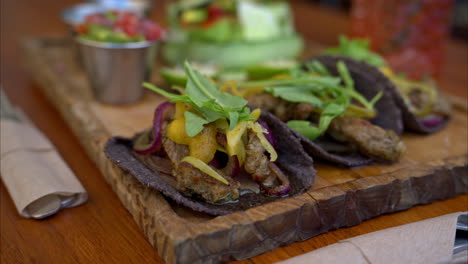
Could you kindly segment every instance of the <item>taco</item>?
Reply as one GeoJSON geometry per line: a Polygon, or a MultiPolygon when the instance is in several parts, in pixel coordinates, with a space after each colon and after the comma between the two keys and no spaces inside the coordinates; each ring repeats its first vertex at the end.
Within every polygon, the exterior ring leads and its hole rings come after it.
{"type": "Polygon", "coordinates": [[[397,135],[402,129],[401,113],[394,103],[390,93],[375,83],[378,79],[373,75],[372,68],[358,62],[345,58],[341,60],[335,57],[320,57],[304,63],[303,67],[291,69],[289,74],[279,75],[272,79],[240,83],[236,92],[245,96],[251,107],[258,108],[272,113],[287,124],[301,140],[305,149],[310,155],[327,161],[346,166],[357,166],[369,164],[376,162],[395,162],[399,160],[405,149],[404,144],[397,135]],[[334,63],[334,67],[327,67],[323,63],[334,63]]]}
{"type": "MultiPolygon", "coordinates": [[[[401,111],[405,130],[422,133],[431,133],[439,131],[446,126],[450,118],[451,106],[440,91],[435,82],[429,77],[416,80],[412,80],[406,77],[404,73],[393,73],[385,59],[370,50],[368,41],[364,39],[355,39],[349,40],[345,37],[340,37],[340,42],[339,46],[328,49],[325,53],[327,54],[340,55],[339,60],[345,56],[360,61],[362,65],[365,65],[375,78],[379,80],[380,87],[391,94],[394,102],[401,111]]],[[[327,67],[332,67],[333,61],[328,63],[324,61],[327,67]]]]}
{"type": "Polygon", "coordinates": [[[161,192],[175,201],[194,210],[214,215],[222,215],[249,208],[289,196],[294,196],[303,192],[312,185],[316,173],[313,167],[313,160],[304,151],[299,140],[291,132],[286,125],[269,113],[262,113],[258,109],[252,111],[246,106],[247,102],[243,98],[220,92],[210,81],[194,70],[186,62],[185,67],[188,78],[186,93],[182,95],[172,94],[145,82],[145,86],[166,97],[172,101],[163,103],[156,109],[152,128],[137,134],[133,139],[115,138],[110,139],[105,150],[108,157],[119,166],[130,173],[143,184],[161,192]]]}

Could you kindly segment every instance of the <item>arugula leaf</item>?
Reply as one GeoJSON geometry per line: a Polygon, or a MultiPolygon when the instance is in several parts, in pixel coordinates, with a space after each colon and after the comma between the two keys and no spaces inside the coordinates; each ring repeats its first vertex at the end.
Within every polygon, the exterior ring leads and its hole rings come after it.
{"type": "Polygon", "coordinates": [[[229,116],[230,124],[229,130],[233,130],[239,119],[239,113],[237,112],[229,112],[229,116]]]}
{"type": "Polygon", "coordinates": [[[245,82],[240,84],[240,87],[265,87],[264,92],[271,93],[273,96],[281,98],[289,102],[298,103],[308,103],[314,106],[320,115],[319,121],[317,126],[312,125],[310,121],[292,120],[287,123],[290,128],[297,131],[311,140],[315,139],[326,131],[334,118],[344,115],[350,104],[353,99],[360,103],[369,110],[374,111],[373,106],[381,97],[381,93],[377,94],[370,102],[354,89],[354,82],[346,65],[343,61],[338,61],[337,66],[339,76],[333,76],[319,61],[311,61],[305,65],[306,70],[299,68],[291,70],[289,79],[281,79],[245,82]]]}
{"type": "Polygon", "coordinates": [[[349,89],[350,90],[354,89],[354,82],[344,62],[342,61],[338,61],[337,66],[338,71],[342,79],[345,84],[345,88],[349,89]]]}
{"type": "Polygon", "coordinates": [[[187,134],[190,138],[195,136],[203,130],[204,126],[204,125],[209,123],[209,121],[189,111],[184,111],[184,115],[186,122],[186,130],[187,134]]]}
{"type": "Polygon", "coordinates": [[[316,60],[312,60],[305,63],[305,67],[307,68],[309,72],[313,72],[321,75],[322,76],[331,76],[331,74],[326,68],[323,64],[316,60]]]}
{"type": "Polygon", "coordinates": [[[246,121],[255,121],[256,119],[251,114],[251,112],[249,108],[248,107],[244,107],[244,109],[239,112],[239,120],[246,121]]]}
{"type": "Polygon", "coordinates": [[[192,100],[188,96],[184,95],[179,95],[170,93],[150,83],[144,82],[142,85],[147,88],[167,98],[172,102],[183,102],[191,104],[193,104],[192,100]]]}
{"type": "Polygon", "coordinates": [[[293,130],[296,131],[307,138],[311,139],[312,140],[316,138],[320,135],[318,127],[313,126],[310,121],[300,120],[292,120],[287,122],[287,126],[293,130]]]}
{"type": "Polygon", "coordinates": [[[369,39],[349,39],[344,36],[339,36],[339,46],[327,49],[324,53],[327,54],[343,55],[348,56],[360,61],[364,61],[370,64],[378,67],[382,67],[387,65],[385,59],[376,53],[370,50],[369,45],[369,39]]]}
{"type": "Polygon", "coordinates": [[[372,105],[372,107],[381,99],[383,95],[383,91],[381,91],[376,95],[375,95],[373,99],[372,98],[370,102],[369,103],[371,107],[372,105]]]}
{"type": "Polygon", "coordinates": [[[273,96],[279,97],[287,101],[297,103],[308,103],[316,107],[322,107],[323,103],[321,99],[309,92],[307,88],[299,87],[285,87],[282,86],[278,87],[271,87],[265,90],[268,92],[271,92],[273,96]]]}
{"type": "Polygon", "coordinates": [[[250,109],[246,107],[247,101],[241,97],[222,92],[208,79],[196,70],[192,69],[189,63],[185,62],[184,66],[187,77],[187,83],[184,95],[173,94],[153,85],[149,83],[143,83],[143,86],[167,98],[172,102],[181,102],[189,104],[192,106],[194,113],[188,111],[184,113],[187,135],[191,137],[195,136],[202,131],[204,125],[215,121],[219,119],[229,119],[230,129],[234,128],[238,122],[254,120],[250,113],[250,109]]]}
{"type": "Polygon", "coordinates": [[[222,109],[220,109],[213,104],[207,103],[206,103],[201,107],[193,106],[196,112],[197,112],[203,115],[209,122],[213,122],[219,119],[226,118],[228,117],[226,113],[224,113],[222,109]]]}
{"type": "Polygon", "coordinates": [[[204,102],[208,100],[212,100],[221,107],[227,110],[241,110],[247,103],[247,101],[241,97],[222,92],[213,84],[199,72],[192,69],[187,61],[183,64],[188,78],[186,89],[186,93],[199,107],[204,102]]]}
{"type": "Polygon", "coordinates": [[[251,81],[239,83],[238,87],[246,88],[251,87],[262,87],[285,86],[295,86],[300,85],[304,87],[309,87],[313,89],[320,89],[328,87],[335,87],[341,82],[340,78],[327,76],[323,77],[319,76],[313,76],[307,75],[309,76],[302,76],[297,78],[285,79],[264,80],[258,81],[251,81]]]}
{"type": "Polygon", "coordinates": [[[346,92],[349,96],[357,101],[367,109],[369,110],[373,110],[373,107],[376,102],[383,96],[383,92],[381,91],[370,101],[369,101],[362,95],[356,91],[354,89],[354,82],[350,75],[348,70],[344,62],[340,61],[337,64],[338,71],[340,74],[344,82],[347,89],[346,92]]]}
{"type": "Polygon", "coordinates": [[[334,118],[343,114],[347,106],[341,104],[331,103],[326,106],[320,117],[318,127],[312,125],[310,121],[296,120],[292,120],[287,122],[288,127],[298,132],[311,140],[315,139],[324,133],[328,128],[331,122],[334,118]]]}

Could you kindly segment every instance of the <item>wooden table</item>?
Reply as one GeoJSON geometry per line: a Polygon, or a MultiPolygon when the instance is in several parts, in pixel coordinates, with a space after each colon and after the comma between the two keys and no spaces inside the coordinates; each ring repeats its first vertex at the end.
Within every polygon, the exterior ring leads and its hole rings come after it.
{"type": "MultiPolygon", "coordinates": [[[[59,14],[62,9],[77,2],[70,0],[54,1],[50,0],[44,1],[6,0],[1,2],[1,79],[2,87],[13,102],[23,108],[33,121],[53,142],[64,159],[75,173],[89,193],[90,199],[85,205],[63,211],[48,219],[40,221],[23,219],[18,214],[4,186],[0,184],[0,233],[1,239],[0,250],[2,263],[140,263],[164,263],[146,240],[142,233],[82,148],[63,120],[22,67],[20,50],[18,42],[24,35],[58,35],[66,33],[66,27],[61,23],[59,14]]],[[[463,195],[446,201],[439,201],[429,205],[418,206],[406,211],[378,217],[367,221],[357,226],[337,230],[309,239],[239,263],[269,263],[282,260],[332,244],[340,240],[383,229],[430,218],[454,212],[468,210],[468,195],[463,195]]],[[[295,0],[294,5],[298,30],[307,38],[327,44],[334,44],[338,34],[346,32],[348,18],[344,13],[313,5],[305,1],[295,0]]],[[[468,44],[452,40],[448,46],[445,66],[440,83],[446,92],[466,98],[468,93],[468,44]]],[[[157,8],[153,15],[158,22],[163,20],[163,6],[167,1],[157,0],[157,8]]]]}

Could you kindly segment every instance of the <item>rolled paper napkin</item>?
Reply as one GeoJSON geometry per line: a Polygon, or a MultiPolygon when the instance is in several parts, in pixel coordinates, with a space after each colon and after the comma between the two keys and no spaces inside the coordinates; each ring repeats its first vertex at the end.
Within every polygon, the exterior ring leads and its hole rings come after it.
{"type": "MultiPolygon", "coordinates": [[[[468,214],[464,213],[454,213],[426,220],[395,227],[359,236],[339,242],[323,248],[277,263],[278,264],[326,263],[330,264],[347,263],[362,264],[410,263],[415,264],[419,263],[423,264],[434,263],[468,263],[467,246],[468,248],[466,237],[462,238],[462,247],[458,247],[458,250],[454,250],[457,227],[457,222],[462,218],[466,222],[468,214]]],[[[468,225],[464,222],[465,233],[468,225]]]]}
{"type": "Polygon", "coordinates": [[[32,217],[38,219],[46,217],[55,213],[61,209],[77,206],[87,201],[87,192],[47,138],[25,118],[19,121],[13,119],[1,118],[0,121],[0,158],[1,164],[0,169],[1,177],[20,215],[27,218],[32,217]]]}

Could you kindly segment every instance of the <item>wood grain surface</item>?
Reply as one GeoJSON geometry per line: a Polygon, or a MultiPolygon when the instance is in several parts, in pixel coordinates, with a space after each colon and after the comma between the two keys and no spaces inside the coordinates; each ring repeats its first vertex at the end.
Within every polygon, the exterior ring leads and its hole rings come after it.
{"type": "MultiPolygon", "coordinates": [[[[49,219],[40,222],[19,218],[3,186],[1,186],[1,263],[79,263],[96,262],[100,263],[131,262],[151,262],[162,263],[162,259],[157,255],[127,212],[88,158],[65,123],[24,71],[19,61],[20,55],[17,41],[25,34],[65,33],[65,28],[60,23],[57,14],[64,7],[71,4],[71,1],[2,1],[2,32],[1,47],[2,85],[13,101],[25,109],[37,126],[46,133],[89,192],[91,197],[90,201],[84,206],[64,211],[49,219]]],[[[354,236],[393,226],[425,219],[452,212],[466,210],[467,204],[467,195],[425,206],[421,206],[402,212],[376,218],[354,227],[333,231],[303,242],[297,243],[248,260],[244,263],[269,263],[287,258],[354,236]]],[[[328,43],[333,43],[337,33],[345,31],[346,19],[344,15],[296,1],[294,6],[297,12],[298,27],[306,36],[328,43]],[[321,23],[330,27],[320,27],[321,23]],[[315,21],[309,21],[313,17],[315,21]]],[[[465,97],[467,93],[466,86],[467,55],[466,44],[452,42],[449,46],[446,66],[441,81],[442,86],[446,91],[465,97]]],[[[157,11],[154,18],[161,18],[157,11]]]]}

